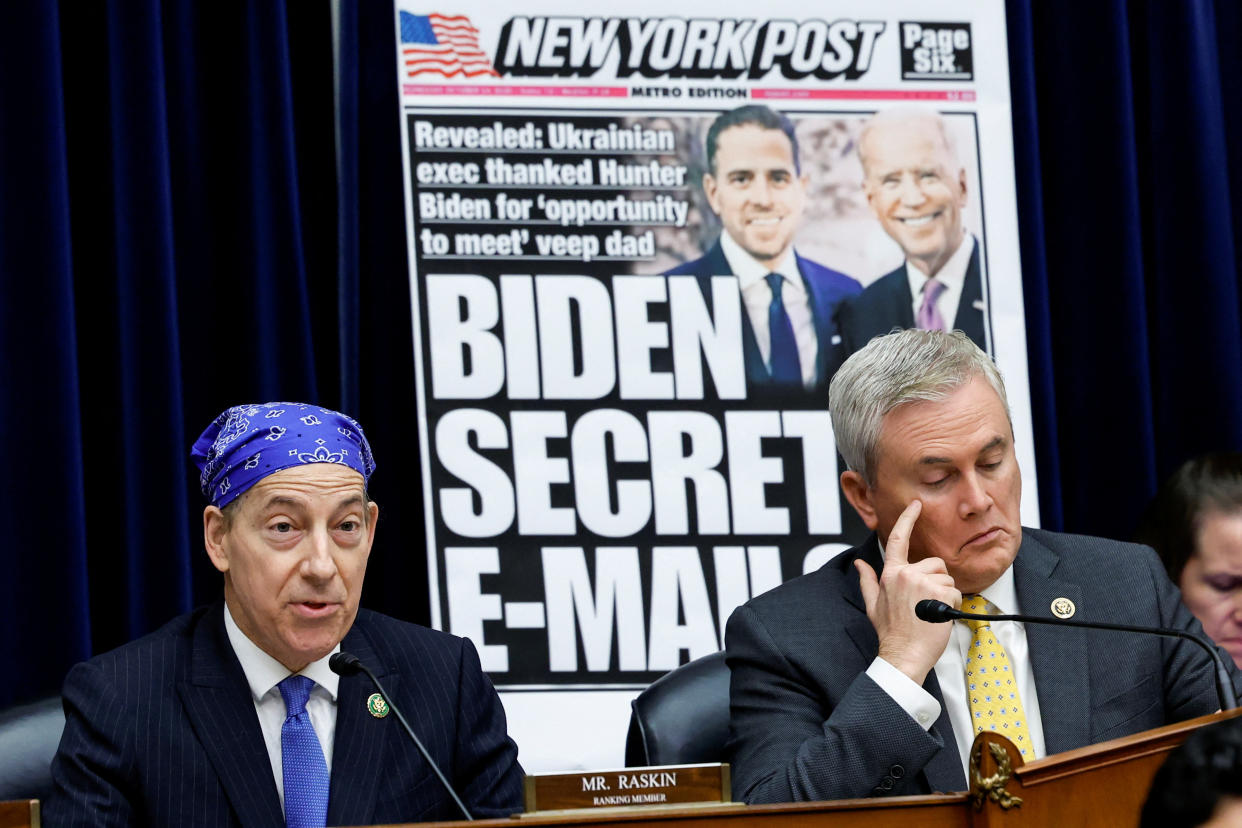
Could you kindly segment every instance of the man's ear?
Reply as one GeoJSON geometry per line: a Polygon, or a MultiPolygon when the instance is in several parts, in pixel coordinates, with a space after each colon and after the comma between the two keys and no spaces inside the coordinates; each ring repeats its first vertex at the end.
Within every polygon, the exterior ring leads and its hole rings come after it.
{"type": "Polygon", "coordinates": [[[843,492],[868,529],[875,531],[878,524],[876,509],[872,501],[872,491],[859,473],[851,470],[847,470],[841,474],[840,483],[843,492]]]}
{"type": "Polygon", "coordinates": [[[210,505],[205,508],[203,515],[204,537],[204,544],[208,555],[214,567],[222,573],[227,572],[229,568],[229,560],[223,541],[226,534],[226,520],[222,511],[214,505],[210,505]]]}

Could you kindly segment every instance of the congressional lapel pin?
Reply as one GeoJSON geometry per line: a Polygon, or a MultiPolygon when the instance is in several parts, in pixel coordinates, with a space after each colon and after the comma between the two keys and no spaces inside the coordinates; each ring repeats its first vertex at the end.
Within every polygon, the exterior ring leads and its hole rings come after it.
{"type": "Polygon", "coordinates": [[[972,307],[976,310],[983,312],[987,311],[986,310],[986,305],[984,301],[980,299],[977,299],[972,302],[972,307]]]}
{"type": "Polygon", "coordinates": [[[390,708],[382,696],[378,693],[374,693],[367,699],[367,708],[369,713],[376,718],[383,718],[388,715],[390,708]]]}
{"type": "Polygon", "coordinates": [[[1055,616],[1061,619],[1067,619],[1075,615],[1076,607],[1072,600],[1064,597],[1057,597],[1051,604],[1051,610],[1055,616]]]}

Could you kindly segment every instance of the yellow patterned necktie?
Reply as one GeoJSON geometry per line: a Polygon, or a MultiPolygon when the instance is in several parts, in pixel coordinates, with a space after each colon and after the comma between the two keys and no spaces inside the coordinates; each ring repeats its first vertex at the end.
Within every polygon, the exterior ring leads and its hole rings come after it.
{"type": "MultiPolygon", "coordinates": [[[[1004,648],[994,635],[988,621],[966,620],[973,634],[966,658],[965,672],[970,712],[975,734],[988,730],[999,733],[1012,741],[1027,762],[1034,758],[1030,735],[1016,677],[1004,648]]],[[[986,599],[978,595],[966,595],[962,607],[963,612],[979,614],[993,614],[992,607],[986,599]]]]}

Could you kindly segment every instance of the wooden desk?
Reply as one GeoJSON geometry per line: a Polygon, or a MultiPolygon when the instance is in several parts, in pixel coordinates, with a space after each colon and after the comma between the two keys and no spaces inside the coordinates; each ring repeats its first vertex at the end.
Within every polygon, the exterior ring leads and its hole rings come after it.
{"type": "MultiPolygon", "coordinates": [[[[998,773],[996,760],[984,760],[981,776],[1000,780],[1000,794],[989,798],[975,779],[971,792],[917,796],[771,805],[657,806],[519,815],[503,819],[423,823],[436,828],[531,828],[572,825],[674,828],[697,828],[724,823],[729,828],[758,828],[804,826],[823,828],[864,825],[874,828],[1031,828],[1056,825],[1060,828],[1132,828],[1136,826],[1151,780],[1169,752],[1199,727],[1242,715],[1239,708],[1060,754],[1023,765],[1013,745],[989,733],[975,742],[981,754],[994,753],[987,745],[997,743],[999,753],[1008,753],[1009,770],[998,773]],[[1006,809],[1002,802],[1012,797],[1022,802],[1006,809]]],[[[38,800],[0,801],[0,828],[40,828],[38,800]]]]}
{"type": "Polygon", "coordinates": [[[0,828],[40,828],[41,822],[39,800],[14,800],[0,802],[0,828]]]}
{"type": "MultiPolygon", "coordinates": [[[[462,828],[471,824],[484,828],[529,828],[571,825],[608,826],[643,826],[700,828],[723,823],[729,828],[754,828],[804,826],[827,828],[862,825],[877,828],[1030,828],[1050,826],[1061,828],[1135,828],[1153,776],[1169,752],[1199,727],[1242,715],[1242,707],[1022,764],[1015,748],[1000,737],[991,737],[1011,750],[1011,769],[1003,786],[1005,793],[1022,800],[1022,804],[1006,809],[995,799],[987,798],[977,784],[971,792],[903,797],[773,805],[730,804],[693,807],[649,807],[520,815],[504,819],[426,823],[437,828],[462,828]],[[984,800],[977,808],[971,799],[972,792],[984,800]]],[[[984,762],[983,777],[995,775],[996,762],[984,762]]]]}

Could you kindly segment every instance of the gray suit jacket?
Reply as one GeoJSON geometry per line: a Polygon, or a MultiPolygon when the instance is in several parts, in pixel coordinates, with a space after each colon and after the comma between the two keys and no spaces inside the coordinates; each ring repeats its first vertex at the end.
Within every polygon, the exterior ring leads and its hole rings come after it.
{"type": "MultiPolygon", "coordinates": [[[[878,639],[866,614],[853,561],[860,556],[880,572],[882,561],[875,535],[811,573],[754,598],[733,613],[726,630],[726,653],[731,672],[731,730],[728,751],[732,763],[734,796],[749,802],[782,802],[963,790],[967,787],[948,714],[944,712],[926,732],[863,672],[877,655],[878,639]]],[[[1175,639],[1029,624],[1025,627],[1049,755],[1212,712],[1219,708],[1211,662],[1195,644],[1175,639]]],[[[1026,529],[1013,568],[1021,612],[1053,618],[1049,607],[1058,596],[1073,600],[1078,620],[1179,628],[1203,633],[1150,548],[1096,538],[1026,529]]],[[[942,701],[934,670],[923,686],[942,701]]],[[[1221,652],[1232,671],[1233,659],[1221,652]]]]}

